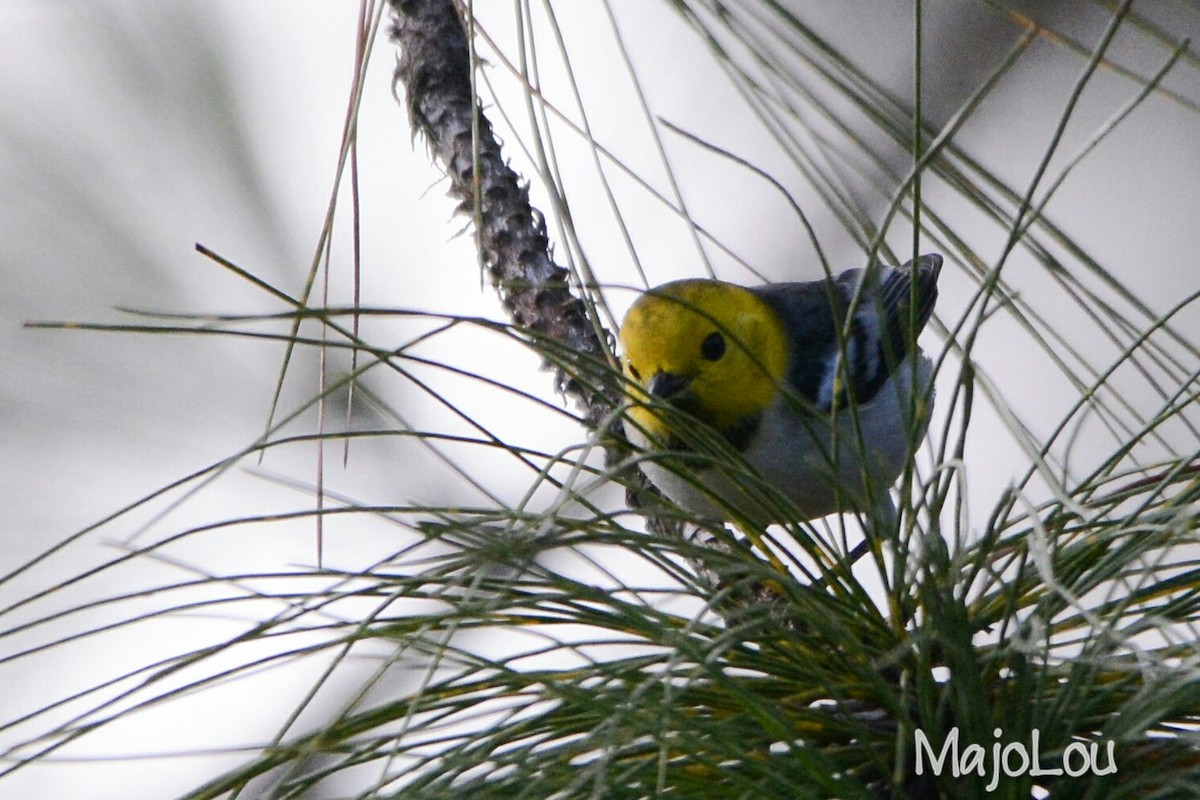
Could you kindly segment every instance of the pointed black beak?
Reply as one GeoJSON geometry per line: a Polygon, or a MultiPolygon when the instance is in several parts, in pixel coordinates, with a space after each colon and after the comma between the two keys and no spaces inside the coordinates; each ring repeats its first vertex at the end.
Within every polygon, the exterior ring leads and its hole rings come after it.
{"type": "Polygon", "coordinates": [[[662,400],[668,400],[688,388],[694,377],[664,372],[659,372],[650,379],[647,389],[651,395],[662,400]]]}

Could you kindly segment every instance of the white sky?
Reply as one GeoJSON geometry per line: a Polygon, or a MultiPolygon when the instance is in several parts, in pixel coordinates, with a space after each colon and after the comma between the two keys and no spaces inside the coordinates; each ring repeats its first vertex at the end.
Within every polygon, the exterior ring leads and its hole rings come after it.
{"type": "MultiPolygon", "coordinates": [[[[131,321],[113,307],[190,312],[279,312],[277,302],[192,251],[198,241],[292,293],[301,288],[330,195],[351,71],[356,4],[330,1],[18,2],[0,5],[0,193],[0,566],[5,572],[158,486],[247,446],[263,430],[282,348],[227,339],[25,330],[28,320],[131,321]]],[[[1050,207],[1055,219],[1160,312],[1200,284],[1192,260],[1200,248],[1200,140],[1195,113],[1153,97],[1074,174],[1050,207]]],[[[364,303],[501,318],[491,290],[481,290],[471,245],[422,146],[411,147],[406,119],[389,94],[393,49],[381,41],[368,79],[360,122],[364,303]]],[[[624,0],[613,5],[655,114],[768,168],[810,209],[817,203],[698,44],[660,4],[624,0]]],[[[738,167],[664,133],[692,214],[735,252],[776,280],[818,277],[806,235],[776,191],[738,167]]],[[[961,134],[993,170],[1023,187],[1045,145],[1081,61],[1041,43],[1029,69],[1017,70],[961,134]]],[[[236,742],[271,736],[283,710],[313,675],[298,667],[286,681],[255,681],[251,697],[233,690],[137,716],[69,752],[89,756],[203,746],[243,716],[236,742]],[[195,738],[175,739],[182,719],[195,738]]],[[[669,189],[600,4],[577,2],[558,10],[595,137],[665,194],[669,189]]],[[[223,635],[229,621],[178,618],[114,637],[0,666],[0,721],[95,681],[93,676],[179,650],[179,642],[223,635]]],[[[0,780],[0,798],[39,797],[152,798],[183,791],[211,773],[213,761],[53,762],[0,780]]],[[[357,443],[348,470],[329,469],[328,487],[376,502],[477,503],[435,459],[402,442],[357,443]]],[[[1075,395],[1033,345],[999,326],[976,354],[1036,432],[1047,433],[1075,395]]],[[[583,143],[556,138],[585,254],[603,283],[636,287],[636,275],[583,143]]],[[[268,571],[314,562],[315,538],[307,522],[214,533],[179,545],[171,556],[215,569],[268,571]]],[[[704,269],[685,225],[615,169],[607,169],[639,258],[655,283],[704,269]]],[[[906,5],[855,2],[817,9],[834,42],[859,50],[893,89],[908,81],[906,5]]],[[[309,497],[237,468],[176,509],[143,538],[244,514],[305,508],[309,497]]],[[[571,422],[460,382],[436,379],[455,400],[504,435],[552,452],[581,439],[571,422]]],[[[549,378],[528,354],[492,335],[461,330],[423,352],[499,377],[555,403],[549,378]]],[[[946,119],[973,85],[964,49],[997,50],[960,39],[953,5],[931,3],[928,100],[933,118],[946,119]]],[[[112,557],[151,515],[139,510],[0,588],[2,606],[112,557]]],[[[985,427],[972,451],[971,491],[977,517],[1028,461],[1009,440],[985,427]]],[[[353,570],[394,549],[394,529],[357,523],[328,526],[325,563],[353,570]]],[[[1137,88],[1102,73],[1063,146],[1069,155],[1137,88]]],[[[381,377],[369,385],[417,426],[451,430],[459,424],[400,381],[381,377]]],[[[508,503],[518,502],[533,480],[505,459],[468,453],[471,472],[508,503]]],[[[1061,314],[1088,347],[1083,321],[1057,300],[1031,260],[1021,254],[1009,275],[1046,314],[1061,314]]],[[[299,448],[269,456],[261,469],[307,483],[315,479],[315,452],[299,448]]],[[[62,591],[41,613],[121,591],[122,572],[62,591]]],[[[860,266],[850,240],[819,211],[813,218],[836,268],[860,266]]],[[[350,298],[348,215],[342,214],[334,247],[333,303],[350,298]]],[[[294,408],[316,390],[316,364],[306,353],[293,364],[283,408],[294,408]]],[[[578,119],[549,38],[540,50],[547,94],[578,119]]],[[[945,271],[939,313],[956,320],[972,284],[953,266],[945,271]]],[[[522,100],[504,66],[480,45],[509,114],[523,118],[522,100]]],[[[512,54],[511,4],[496,4],[485,27],[512,54]]],[[[1148,75],[1168,54],[1128,40],[1121,53],[1148,75]]],[[[398,342],[413,326],[369,320],[363,326],[377,341],[398,342]]],[[[929,194],[969,229],[968,213],[934,183],[929,194]]],[[[979,226],[976,243],[988,258],[998,253],[998,234],[979,226]]],[[[1080,445],[1084,461],[1112,447],[1094,437],[1080,445]]],[[[713,257],[724,278],[751,280],[718,254],[713,257]]],[[[519,169],[529,166],[506,129],[507,153],[519,169]]],[[[1174,85],[1195,87],[1195,68],[1184,65],[1174,85]]],[[[1200,321],[1195,310],[1180,319],[1194,342],[1200,321]]],[[[634,294],[615,290],[610,296],[619,316],[634,294]]],[[[892,243],[902,249],[909,234],[898,224],[892,243]]],[[[535,204],[549,210],[546,194],[534,186],[535,204]]],[[[156,579],[187,574],[162,565],[156,579]]],[[[568,250],[550,225],[561,258],[568,250]]]]}

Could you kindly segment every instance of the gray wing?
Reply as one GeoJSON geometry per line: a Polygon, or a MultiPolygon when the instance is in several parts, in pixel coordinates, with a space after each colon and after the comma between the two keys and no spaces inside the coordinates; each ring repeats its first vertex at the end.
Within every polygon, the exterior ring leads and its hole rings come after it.
{"type": "Polygon", "coordinates": [[[916,338],[931,316],[937,297],[936,283],[942,263],[941,255],[929,254],[899,267],[877,267],[849,270],[830,280],[768,285],[752,289],[775,309],[789,327],[794,344],[787,376],[798,394],[823,411],[852,402],[863,403],[870,401],[915,346],[916,338]],[[857,291],[859,295],[844,354],[838,350],[838,330],[844,327],[857,291]],[[839,385],[839,357],[844,358],[848,385],[839,385]],[[867,282],[858,290],[865,277],[867,282]]]}

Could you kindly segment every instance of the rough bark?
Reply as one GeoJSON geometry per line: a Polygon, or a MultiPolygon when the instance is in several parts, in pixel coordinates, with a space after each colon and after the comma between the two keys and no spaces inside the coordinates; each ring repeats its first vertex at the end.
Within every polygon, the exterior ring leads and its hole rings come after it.
{"type": "Polygon", "coordinates": [[[401,47],[395,77],[404,87],[411,124],[427,143],[436,161],[445,168],[450,182],[449,194],[459,202],[459,211],[473,220],[483,266],[516,325],[555,344],[559,389],[576,401],[590,424],[595,425],[617,405],[620,391],[607,365],[607,356],[599,335],[600,324],[589,319],[585,304],[571,293],[568,271],[551,260],[544,217],[531,206],[527,186],[503,159],[500,146],[472,91],[470,55],[465,29],[452,0],[393,0],[394,16],[393,37],[401,47]]]}
{"type": "MultiPolygon", "coordinates": [[[[394,77],[403,88],[413,131],[427,142],[436,161],[445,168],[450,184],[448,193],[459,202],[459,211],[472,219],[484,268],[516,325],[553,344],[559,388],[579,405],[587,422],[595,426],[617,407],[622,393],[599,337],[612,335],[589,317],[584,303],[571,292],[568,271],[552,261],[543,216],[531,206],[527,186],[503,159],[501,148],[472,90],[470,51],[465,27],[455,0],[390,0],[394,13],[392,36],[401,51],[394,77]]],[[[725,607],[718,609],[728,619],[741,618],[755,608],[769,607],[776,615],[785,609],[778,596],[761,583],[720,576],[702,559],[692,559],[693,568],[715,593],[727,587],[725,607]]],[[[684,524],[652,513],[661,496],[638,470],[629,470],[627,498],[630,506],[644,511],[648,531],[683,538],[684,524]]],[[[705,535],[699,540],[708,549],[729,552],[730,546],[720,538],[705,535]]],[[[609,449],[610,456],[622,452],[619,444],[609,449]]]]}

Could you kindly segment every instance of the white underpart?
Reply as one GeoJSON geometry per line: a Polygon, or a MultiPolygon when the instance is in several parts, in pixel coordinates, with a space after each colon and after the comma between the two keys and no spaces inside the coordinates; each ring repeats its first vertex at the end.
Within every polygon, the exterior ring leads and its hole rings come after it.
{"type": "MultiPolygon", "coordinates": [[[[724,520],[740,515],[760,524],[814,519],[839,511],[864,511],[881,502],[903,470],[909,451],[910,429],[915,429],[916,443],[924,437],[933,400],[930,394],[923,417],[910,425],[914,371],[911,359],[905,359],[870,402],[817,416],[800,413],[781,396],[767,410],[743,457],[758,479],[737,476],[737,467],[717,467],[700,470],[672,469],[666,464],[648,461],[642,467],[652,482],[679,505],[703,517],[724,520]]],[[[915,374],[918,391],[925,392],[931,379],[932,363],[918,350],[915,374]]],[[[630,425],[626,432],[634,443],[645,447],[646,440],[630,425]]]]}

